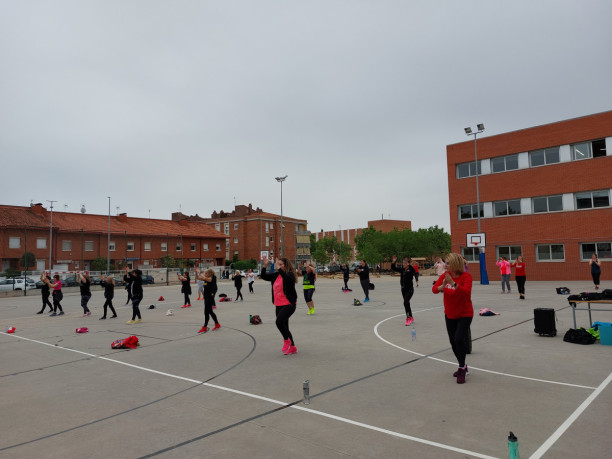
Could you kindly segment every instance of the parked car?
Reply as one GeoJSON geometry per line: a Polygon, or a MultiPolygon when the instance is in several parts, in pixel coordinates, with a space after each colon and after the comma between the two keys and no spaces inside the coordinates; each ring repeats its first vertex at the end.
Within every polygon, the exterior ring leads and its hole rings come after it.
{"type": "Polygon", "coordinates": [[[0,281],[0,291],[9,291],[18,290],[20,291],[25,290],[35,289],[35,282],[33,287],[32,284],[26,283],[25,279],[21,278],[14,279],[5,279],[0,281]]]}
{"type": "Polygon", "coordinates": [[[142,284],[155,284],[154,279],[152,276],[148,275],[142,275],[142,284]]]}
{"type": "Polygon", "coordinates": [[[72,287],[79,286],[79,283],[76,278],[76,274],[73,275],[69,276],[68,276],[64,279],[61,280],[62,284],[62,287],[72,287]]]}
{"type": "Polygon", "coordinates": [[[332,273],[341,272],[342,270],[341,266],[336,264],[333,264],[329,265],[329,272],[332,273]]]}
{"type": "Polygon", "coordinates": [[[319,273],[323,273],[330,272],[329,268],[325,266],[317,266],[316,268],[316,272],[319,273]]]}

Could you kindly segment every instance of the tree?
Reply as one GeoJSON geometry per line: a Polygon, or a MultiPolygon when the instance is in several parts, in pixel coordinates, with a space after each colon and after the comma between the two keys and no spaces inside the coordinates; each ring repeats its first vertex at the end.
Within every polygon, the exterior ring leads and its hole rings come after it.
{"type": "Polygon", "coordinates": [[[311,235],[311,245],[310,250],[312,258],[319,264],[326,264],[333,259],[341,263],[344,263],[349,261],[351,257],[351,248],[349,244],[337,240],[336,236],[325,237],[316,242],[314,235],[311,235]]]}
{"type": "MultiPolygon", "coordinates": [[[[107,258],[103,257],[96,257],[91,263],[91,270],[94,271],[103,271],[105,272],[107,268],[107,258]]],[[[112,271],[116,269],[114,263],[111,262],[110,266],[110,270],[112,271]]]]}
{"type": "Polygon", "coordinates": [[[165,256],[160,258],[161,266],[165,268],[172,268],[176,267],[176,261],[172,256],[168,255],[165,256]]]}
{"type": "Polygon", "coordinates": [[[34,254],[30,252],[25,252],[22,256],[20,260],[21,265],[26,271],[35,266],[36,258],[34,254]]]}

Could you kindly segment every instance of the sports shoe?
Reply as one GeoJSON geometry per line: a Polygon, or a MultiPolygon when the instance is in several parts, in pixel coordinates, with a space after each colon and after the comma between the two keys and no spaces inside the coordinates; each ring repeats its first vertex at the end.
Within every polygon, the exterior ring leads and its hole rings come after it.
{"type": "Polygon", "coordinates": [[[467,371],[467,369],[459,368],[457,371],[457,380],[456,380],[458,384],[464,384],[466,379],[465,379],[467,371]]]}
{"type": "Polygon", "coordinates": [[[59,315],[63,315],[66,314],[62,311],[61,311],[57,314],[59,315]]]}
{"type": "Polygon", "coordinates": [[[285,353],[291,346],[291,341],[289,338],[288,340],[284,340],[284,344],[282,350],[281,348],[281,352],[285,353]]]}
{"type": "Polygon", "coordinates": [[[135,322],[134,320],[130,320],[128,321],[124,322],[127,324],[134,324],[135,322]]]}
{"type": "Polygon", "coordinates": [[[219,330],[217,329],[221,328],[221,326],[218,322],[213,328],[213,332],[215,330],[219,330]]]}
{"type": "Polygon", "coordinates": [[[315,314],[315,310],[314,306],[311,310],[311,315],[314,315],[315,314]]]}
{"type": "Polygon", "coordinates": [[[285,356],[286,355],[297,354],[297,350],[296,346],[292,345],[287,350],[283,352],[285,356]]]}
{"type": "Polygon", "coordinates": [[[180,307],[182,308],[187,308],[187,304],[186,306],[185,304],[180,307]]]}
{"type": "Polygon", "coordinates": [[[50,314],[50,317],[54,317],[58,315],[54,312],[50,314]]]}
{"type": "Polygon", "coordinates": [[[91,311],[89,311],[85,314],[88,316],[91,316],[91,311]]]}
{"type": "Polygon", "coordinates": [[[197,301],[200,301],[201,299],[201,297],[199,297],[198,296],[197,301]]]}
{"type": "Polygon", "coordinates": [[[133,322],[138,323],[142,322],[142,319],[137,319],[133,322]]]}
{"type": "Polygon", "coordinates": [[[407,317],[405,323],[406,326],[409,326],[410,324],[410,318],[407,317]]]}
{"type": "MultiPolygon", "coordinates": [[[[457,377],[459,373],[459,370],[457,370],[457,371],[453,373],[453,377],[457,377]]],[[[469,372],[468,366],[466,364],[465,371],[466,376],[469,372]]]]}
{"type": "Polygon", "coordinates": [[[44,311],[40,311],[35,314],[42,314],[43,312],[44,311]]]}
{"type": "Polygon", "coordinates": [[[206,333],[208,330],[209,329],[205,326],[203,326],[199,331],[198,333],[203,334],[201,333],[206,333]]]}
{"type": "Polygon", "coordinates": [[[312,310],[308,309],[307,315],[311,315],[311,311],[312,310]]]}
{"type": "Polygon", "coordinates": [[[88,315],[89,314],[86,313],[82,314],[81,318],[82,317],[88,317],[88,315]]]}
{"type": "Polygon", "coordinates": [[[407,320],[407,325],[412,325],[414,322],[414,318],[412,317],[408,317],[407,320]]]}
{"type": "Polygon", "coordinates": [[[99,320],[106,320],[106,317],[100,317],[99,320]]]}
{"type": "Polygon", "coordinates": [[[371,300],[369,298],[365,298],[364,301],[364,303],[368,302],[371,300]]]}
{"type": "Polygon", "coordinates": [[[111,319],[119,317],[116,315],[114,315],[109,318],[111,319]]]}
{"type": "Polygon", "coordinates": [[[187,304],[186,306],[187,308],[191,307],[191,304],[187,304]]]}

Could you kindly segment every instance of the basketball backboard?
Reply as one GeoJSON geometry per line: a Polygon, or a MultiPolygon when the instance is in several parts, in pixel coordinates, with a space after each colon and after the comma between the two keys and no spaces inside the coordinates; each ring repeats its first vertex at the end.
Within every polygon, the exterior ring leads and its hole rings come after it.
{"type": "Polygon", "coordinates": [[[466,241],[467,247],[486,247],[486,237],[485,233],[468,233],[466,237],[466,241]]]}

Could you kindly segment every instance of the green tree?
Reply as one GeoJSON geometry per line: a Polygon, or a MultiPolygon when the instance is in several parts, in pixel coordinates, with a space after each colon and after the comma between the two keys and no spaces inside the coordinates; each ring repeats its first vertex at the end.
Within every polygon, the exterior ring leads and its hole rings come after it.
{"type": "Polygon", "coordinates": [[[34,254],[30,252],[25,252],[22,256],[20,260],[20,262],[21,266],[27,270],[35,266],[36,258],[34,254]]]}
{"type": "Polygon", "coordinates": [[[359,259],[364,259],[369,264],[376,264],[383,261],[383,242],[384,236],[382,232],[376,230],[371,226],[355,237],[355,242],[359,259]]]}
{"type": "Polygon", "coordinates": [[[176,261],[172,256],[168,255],[167,255],[160,258],[161,266],[165,268],[172,268],[176,267],[176,261]]]}
{"type": "MultiPolygon", "coordinates": [[[[107,258],[103,257],[96,257],[91,263],[91,270],[94,271],[106,271],[107,267],[107,258]]],[[[112,271],[116,269],[114,263],[111,262],[110,266],[110,270],[112,271]]]]}

